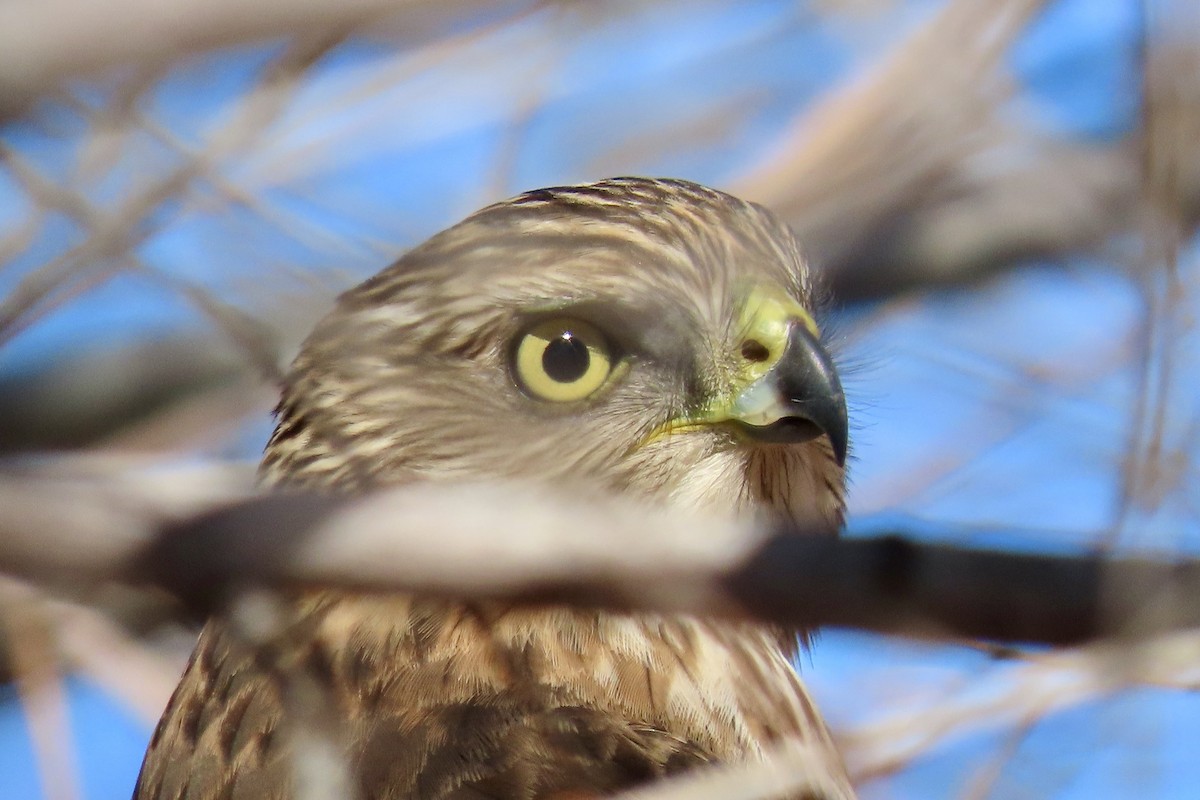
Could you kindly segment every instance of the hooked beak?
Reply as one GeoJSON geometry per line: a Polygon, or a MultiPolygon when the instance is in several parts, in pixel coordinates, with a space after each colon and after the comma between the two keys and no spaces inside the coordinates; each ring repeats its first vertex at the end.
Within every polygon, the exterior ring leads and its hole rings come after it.
{"type": "Polygon", "coordinates": [[[828,437],[838,466],[844,466],[848,443],[848,423],[844,394],[833,360],[818,339],[818,328],[806,309],[778,288],[758,286],[746,295],[738,328],[742,343],[743,360],[732,390],[725,398],[716,398],[695,412],[669,422],[652,432],[645,442],[668,435],[720,425],[733,427],[742,437],[759,442],[790,444],[807,442],[823,435],[828,437]]]}
{"type": "Polygon", "coordinates": [[[828,437],[839,467],[844,465],[848,440],[848,424],[844,393],[830,355],[802,321],[797,319],[790,322],[784,352],[761,378],[754,381],[741,392],[730,407],[729,420],[745,435],[758,441],[778,443],[801,443],[824,435],[828,437]]]}

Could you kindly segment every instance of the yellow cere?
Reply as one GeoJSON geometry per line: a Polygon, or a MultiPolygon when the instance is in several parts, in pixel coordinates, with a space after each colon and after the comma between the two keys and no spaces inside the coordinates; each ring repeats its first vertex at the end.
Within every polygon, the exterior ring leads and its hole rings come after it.
{"type": "Polygon", "coordinates": [[[737,389],[738,393],[765,375],[780,359],[787,344],[790,324],[796,320],[802,321],[812,335],[819,338],[819,330],[811,314],[786,292],[776,286],[758,284],[749,289],[742,303],[736,327],[737,344],[750,340],[756,341],[768,350],[767,358],[759,361],[743,360],[740,365],[737,389]]]}
{"type": "Polygon", "coordinates": [[[517,378],[529,393],[546,401],[566,403],[586,399],[604,386],[613,369],[611,353],[607,340],[594,326],[580,320],[571,318],[553,318],[538,323],[521,337],[515,353],[514,366],[517,378]]]}
{"type": "Polygon", "coordinates": [[[740,360],[734,383],[728,396],[714,399],[704,408],[690,416],[672,420],[651,432],[641,444],[647,444],[668,435],[702,429],[712,425],[735,420],[734,406],[743,393],[764,377],[776,365],[786,349],[790,324],[799,319],[815,337],[819,337],[819,329],[810,313],[786,292],[774,285],[754,284],[745,292],[734,330],[736,338],[732,344],[739,349],[745,341],[754,341],[766,349],[766,357],[758,360],[744,358],[740,360]]]}

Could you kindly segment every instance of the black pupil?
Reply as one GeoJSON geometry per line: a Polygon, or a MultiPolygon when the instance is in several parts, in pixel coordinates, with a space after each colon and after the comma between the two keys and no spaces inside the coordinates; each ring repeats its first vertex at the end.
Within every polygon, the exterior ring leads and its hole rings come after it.
{"type": "Polygon", "coordinates": [[[547,375],[554,380],[561,383],[571,383],[582,377],[587,371],[590,361],[590,356],[586,345],[570,332],[566,331],[548,343],[542,355],[542,366],[547,375]]]}

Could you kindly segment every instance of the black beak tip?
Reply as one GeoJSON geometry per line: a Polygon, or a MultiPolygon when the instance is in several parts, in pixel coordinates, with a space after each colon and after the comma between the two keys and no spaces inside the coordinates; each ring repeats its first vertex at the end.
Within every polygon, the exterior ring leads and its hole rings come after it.
{"type": "Polygon", "coordinates": [[[848,447],[848,436],[845,418],[843,415],[842,426],[834,431],[825,431],[830,441],[836,461],[839,467],[844,467],[847,455],[848,447]]]}
{"type": "Polygon", "coordinates": [[[824,434],[828,437],[835,458],[839,467],[844,467],[848,448],[848,420],[844,394],[835,365],[829,354],[814,335],[802,324],[795,322],[791,326],[787,348],[776,369],[777,387],[791,413],[767,428],[783,425],[795,438],[790,441],[806,441],[824,434]]]}
{"type": "Polygon", "coordinates": [[[766,426],[756,426],[738,422],[738,428],[748,437],[760,442],[779,444],[798,444],[814,440],[823,435],[828,436],[838,467],[844,467],[847,450],[847,439],[844,413],[840,425],[833,424],[823,425],[805,416],[788,416],[766,426]]]}

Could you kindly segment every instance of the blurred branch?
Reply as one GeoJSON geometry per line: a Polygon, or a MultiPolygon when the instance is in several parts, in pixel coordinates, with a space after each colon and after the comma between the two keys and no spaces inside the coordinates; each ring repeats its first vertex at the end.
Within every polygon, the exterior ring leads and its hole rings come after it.
{"type": "Polygon", "coordinates": [[[1143,305],[1135,365],[1138,383],[1130,420],[1126,458],[1122,462],[1121,491],[1110,543],[1137,523],[1139,513],[1156,508],[1183,477],[1169,462],[1190,462],[1186,453],[1172,453],[1167,430],[1175,376],[1184,355],[1177,346],[1178,339],[1194,326],[1195,298],[1180,272],[1180,253],[1200,217],[1200,158],[1196,145],[1200,137],[1200,11],[1195,4],[1170,0],[1147,0],[1143,5],[1145,24],[1143,54],[1143,93],[1141,109],[1140,193],[1137,218],[1142,248],[1138,274],[1143,305]]]}
{"type": "Polygon", "coordinates": [[[762,762],[719,766],[691,771],[682,776],[664,779],[643,787],[617,795],[613,800],[695,800],[705,798],[719,798],[723,800],[774,800],[782,796],[826,798],[830,800],[850,800],[840,783],[829,776],[840,774],[841,766],[829,764],[830,751],[827,747],[791,742],[765,753],[762,762]]]}
{"type": "MultiPolygon", "coordinates": [[[[181,54],[250,41],[296,35],[344,34],[352,28],[402,14],[409,30],[465,20],[496,4],[473,0],[459,0],[449,3],[432,0],[346,0],[334,4],[323,0],[261,0],[252,4],[233,0],[210,0],[202,4],[180,0],[113,0],[100,4],[70,0],[23,1],[0,4],[0,115],[40,93],[47,93],[64,79],[117,66],[156,64],[179,58],[181,54]]],[[[528,4],[509,1],[507,5],[518,7],[528,4]]]]}
{"type": "Polygon", "coordinates": [[[4,587],[6,614],[26,617],[21,625],[0,628],[0,662],[9,662],[0,674],[0,682],[28,680],[33,666],[20,656],[32,641],[41,641],[51,665],[61,664],[99,686],[136,713],[148,725],[158,720],[182,672],[183,663],[164,656],[130,636],[105,613],[84,605],[53,598],[31,586],[0,577],[0,587],[4,587]],[[28,627],[34,619],[42,624],[40,639],[30,638],[28,627]]]}
{"type": "Polygon", "coordinates": [[[211,134],[203,151],[184,151],[184,162],[159,179],[149,180],[130,190],[112,207],[94,203],[86,193],[57,185],[15,151],[0,143],[0,160],[30,198],[41,208],[58,210],[78,221],[88,234],[83,239],[22,277],[0,300],[0,346],[54,310],[124,272],[135,271],[169,285],[236,340],[267,375],[275,374],[264,327],[186,281],[146,268],[133,252],[169,224],[178,213],[171,203],[189,195],[195,181],[214,174],[223,159],[256,142],[281,112],[310,67],[338,43],[329,37],[292,43],[261,72],[254,90],[246,92],[221,127],[211,134]]]}
{"type": "Polygon", "coordinates": [[[35,591],[0,575],[0,628],[8,645],[7,654],[12,663],[12,670],[33,743],[34,757],[44,797],[48,800],[74,800],[80,796],[75,765],[67,699],[54,642],[54,628],[35,591]]]}
{"type": "Polygon", "coordinates": [[[266,672],[279,693],[286,723],[281,733],[289,739],[289,757],[296,800],[356,800],[360,795],[358,784],[351,774],[345,743],[351,739],[343,716],[336,707],[332,694],[311,669],[300,667],[290,659],[279,657],[286,649],[279,644],[295,633],[288,625],[290,610],[279,596],[265,591],[246,591],[237,596],[232,604],[228,618],[234,634],[231,638],[232,646],[244,648],[257,665],[266,672]]]}
{"type": "Polygon", "coordinates": [[[1200,8],[1188,0],[1145,0],[1146,33],[1143,80],[1143,134],[1141,153],[1142,197],[1149,227],[1146,232],[1151,258],[1166,262],[1200,220],[1200,152],[1197,148],[1200,135],[1200,8]]]}
{"type": "Polygon", "coordinates": [[[150,446],[185,442],[202,432],[209,442],[216,426],[271,404],[260,389],[266,384],[234,348],[199,336],[143,342],[124,348],[101,352],[82,351],[37,370],[0,379],[0,454],[85,447],[102,443],[150,446]]]}
{"type": "Polygon", "coordinates": [[[1147,560],[993,552],[909,541],[896,537],[839,540],[737,519],[698,518],[616,500],[576,501],[518,485],[413,485],[354,500],[316,495],[279,494],[247,498],[251,486],[222,469],[194,467],[169,474],[133,470],[107,478],[95,467],[7,469],[0,479],[0,570],[62,585],[120,580],[160,585],[206,614],[246,587],[335,585],[366,590],[397,590],[534,603],[561,602],[629,609],[744,616],[800,627],[833,625],[920,636],[957,636],[1070,645],[1112,635],[1140,635],[1200,624],[1200,562],[1165,563],[1147,560]]]}
{"type": "MultiPolygon", "coordinates": [[[[1068,252],[1100,248],[1132,227],[1139,194],[1138,148],[1134,144],[1087,145],[1042,134],[1018,116],[1001,114],[1010,93],[1001,57],[1044,3],[1040,0],[955,0],[849,84],[837,87],[821,102],[801,113],[768,157],[734,186],[735,190],[785,214],[816,261],[829,275],[835,294],[844,300],[886,294],[916,286],[969,280],[1031,257],[1058,257],[1068,252]]],[[[1180,175],[1193,217],[1200,205],[1200,171],[1180,175]]]]}
{"type": "Polygon", "coordinates": [[[738,191],[787,215],[818,262],[836,271],[846,269],[852,255],[863,247],[863,240],[901,222],[910,210],[941,183],[963,175],[964,165],[993,134],[993,112],[1006,91],[997,69],[1002,54],[1045,0],[1005,0],[1001,2],[953,1],[850,84],[838,87],[796,120],[772,153],[738,185],[738,191]]]}
{"type": "Polygon", "coordinates": [[[1200,633],[1188,630],[1134,643],[1124,639],[1071,650],[1036,655],[991,683],[994,689],[984,692],[970,691],[978,685],[972,681],[968,690],[951,697],[939,697],[935,704],[911,707],[839,735],[839,745],[856,783],[872,780],[905,768],[915,759],[965,731],[978,733],[1047,718],[1060,711],[1080,706],[1131,685],[1151,685],[1194,690],[1200,682],[1200,633]]]}
{"type": "MultiPolygon", "coordinates": [[[[1141,148],[1137,135],[1113,144],[1089,144],[1039,131],[1026,113],[1011,113],[1004,55],[1046,0],[954,0],[859,75],[798,115],[768,155],[730,188],[785,214],[842,299],[883,295],[916,286],[974,279],[1027,258],[1056,258],[1070,252],[1101,249],[1137,225],[1141,148]]],[[[144,192],[135,192],[113,213],[90,213],[89,235],[14,296],[25,308],[28,293],[51,306],[108,279],[128,252],[162,225],[148,218],[169,198],[187,196],[198,177],[218,188],[225,202],[257,208],[294,235],[311,227],[269,210],[261,187],[240,190],[218,166],[227,154],[259,152],[270,121],[310,76],[308,70],[353,29],[357,36],[402,34],[416,42],[429,25],[445,28],[474,19],[486,25],[539,4],[511,0],[484,15],[477,0],[440,5],[418,0],[389,5],[370,0],[320,7],[307,0],[269,0],[250,9],[221,2],[194,7],[178,1],[141,9],[146,0],[122,0],[101,14],[77,0],[0,7],[0,97],[6,80],[38,92],[92,64],[124,64],[137,87],[153,86],[154,64],[167,64],[181,52],[267,36],[288,36],[292,45],[240,103],[244,106],[201,152],[185,152],[186,164],[144,192]],[[124,18],[120,37],[97,35],[124,18]],[[16,46],[5,49],[7,31],[23,31],[16,46]],[[129,24],[153,33],[131,36],[129,24]],[[20,60],[20,69],[5,69],[7,59],[20,60]],[[76,292],[62,292],[66,274],[76,292]],[[79,47],[69,46],[73,36],[87,39],[79,47]]],[[[10,153],[14,171],[35,203],[87,219],[81,197],[49,185],[10,153]]],[[[1148,78],[1147,90],[1174,79],[1187,94],[1189,36],[1185,33],[1152,44],[1158,57],[1179,67],[1148,78]]],[[[1191,156],[1176,175],[1183,207],[1193,223],[1200,212],[1200,164],[1191,156]]],[[[675,148],[681,136],[728,138],[728,130],[706,135],[695,120],[657,133],[649,149],[657,154],[675,148]]],[[[532,97],[524,86],[513,89],[513,124],[538,113],[554,97],[532,97]]],[[[128,98],[122,100],[130,130],[173,136],[128,98]]],[[[383,72],[369,85],[369,95],[381,95],[413,75],[383,72]]],[[[1162,0],[1163,18],[1180,19],[1179,30],[1188,31],[1187,3],[1162,0]]],[[[620,172],[620,164],[651,159],[615,150],[601,162],[620,172]]],[[[1179,119],[1196,129],[1195,104],[1176,103],[1179,119]]],[[[736,103],[713,118],[725,123],[740,116],[736,103]]],[[[632,3],[604,11],[604,18],[632,12],[632,3]]]]}

